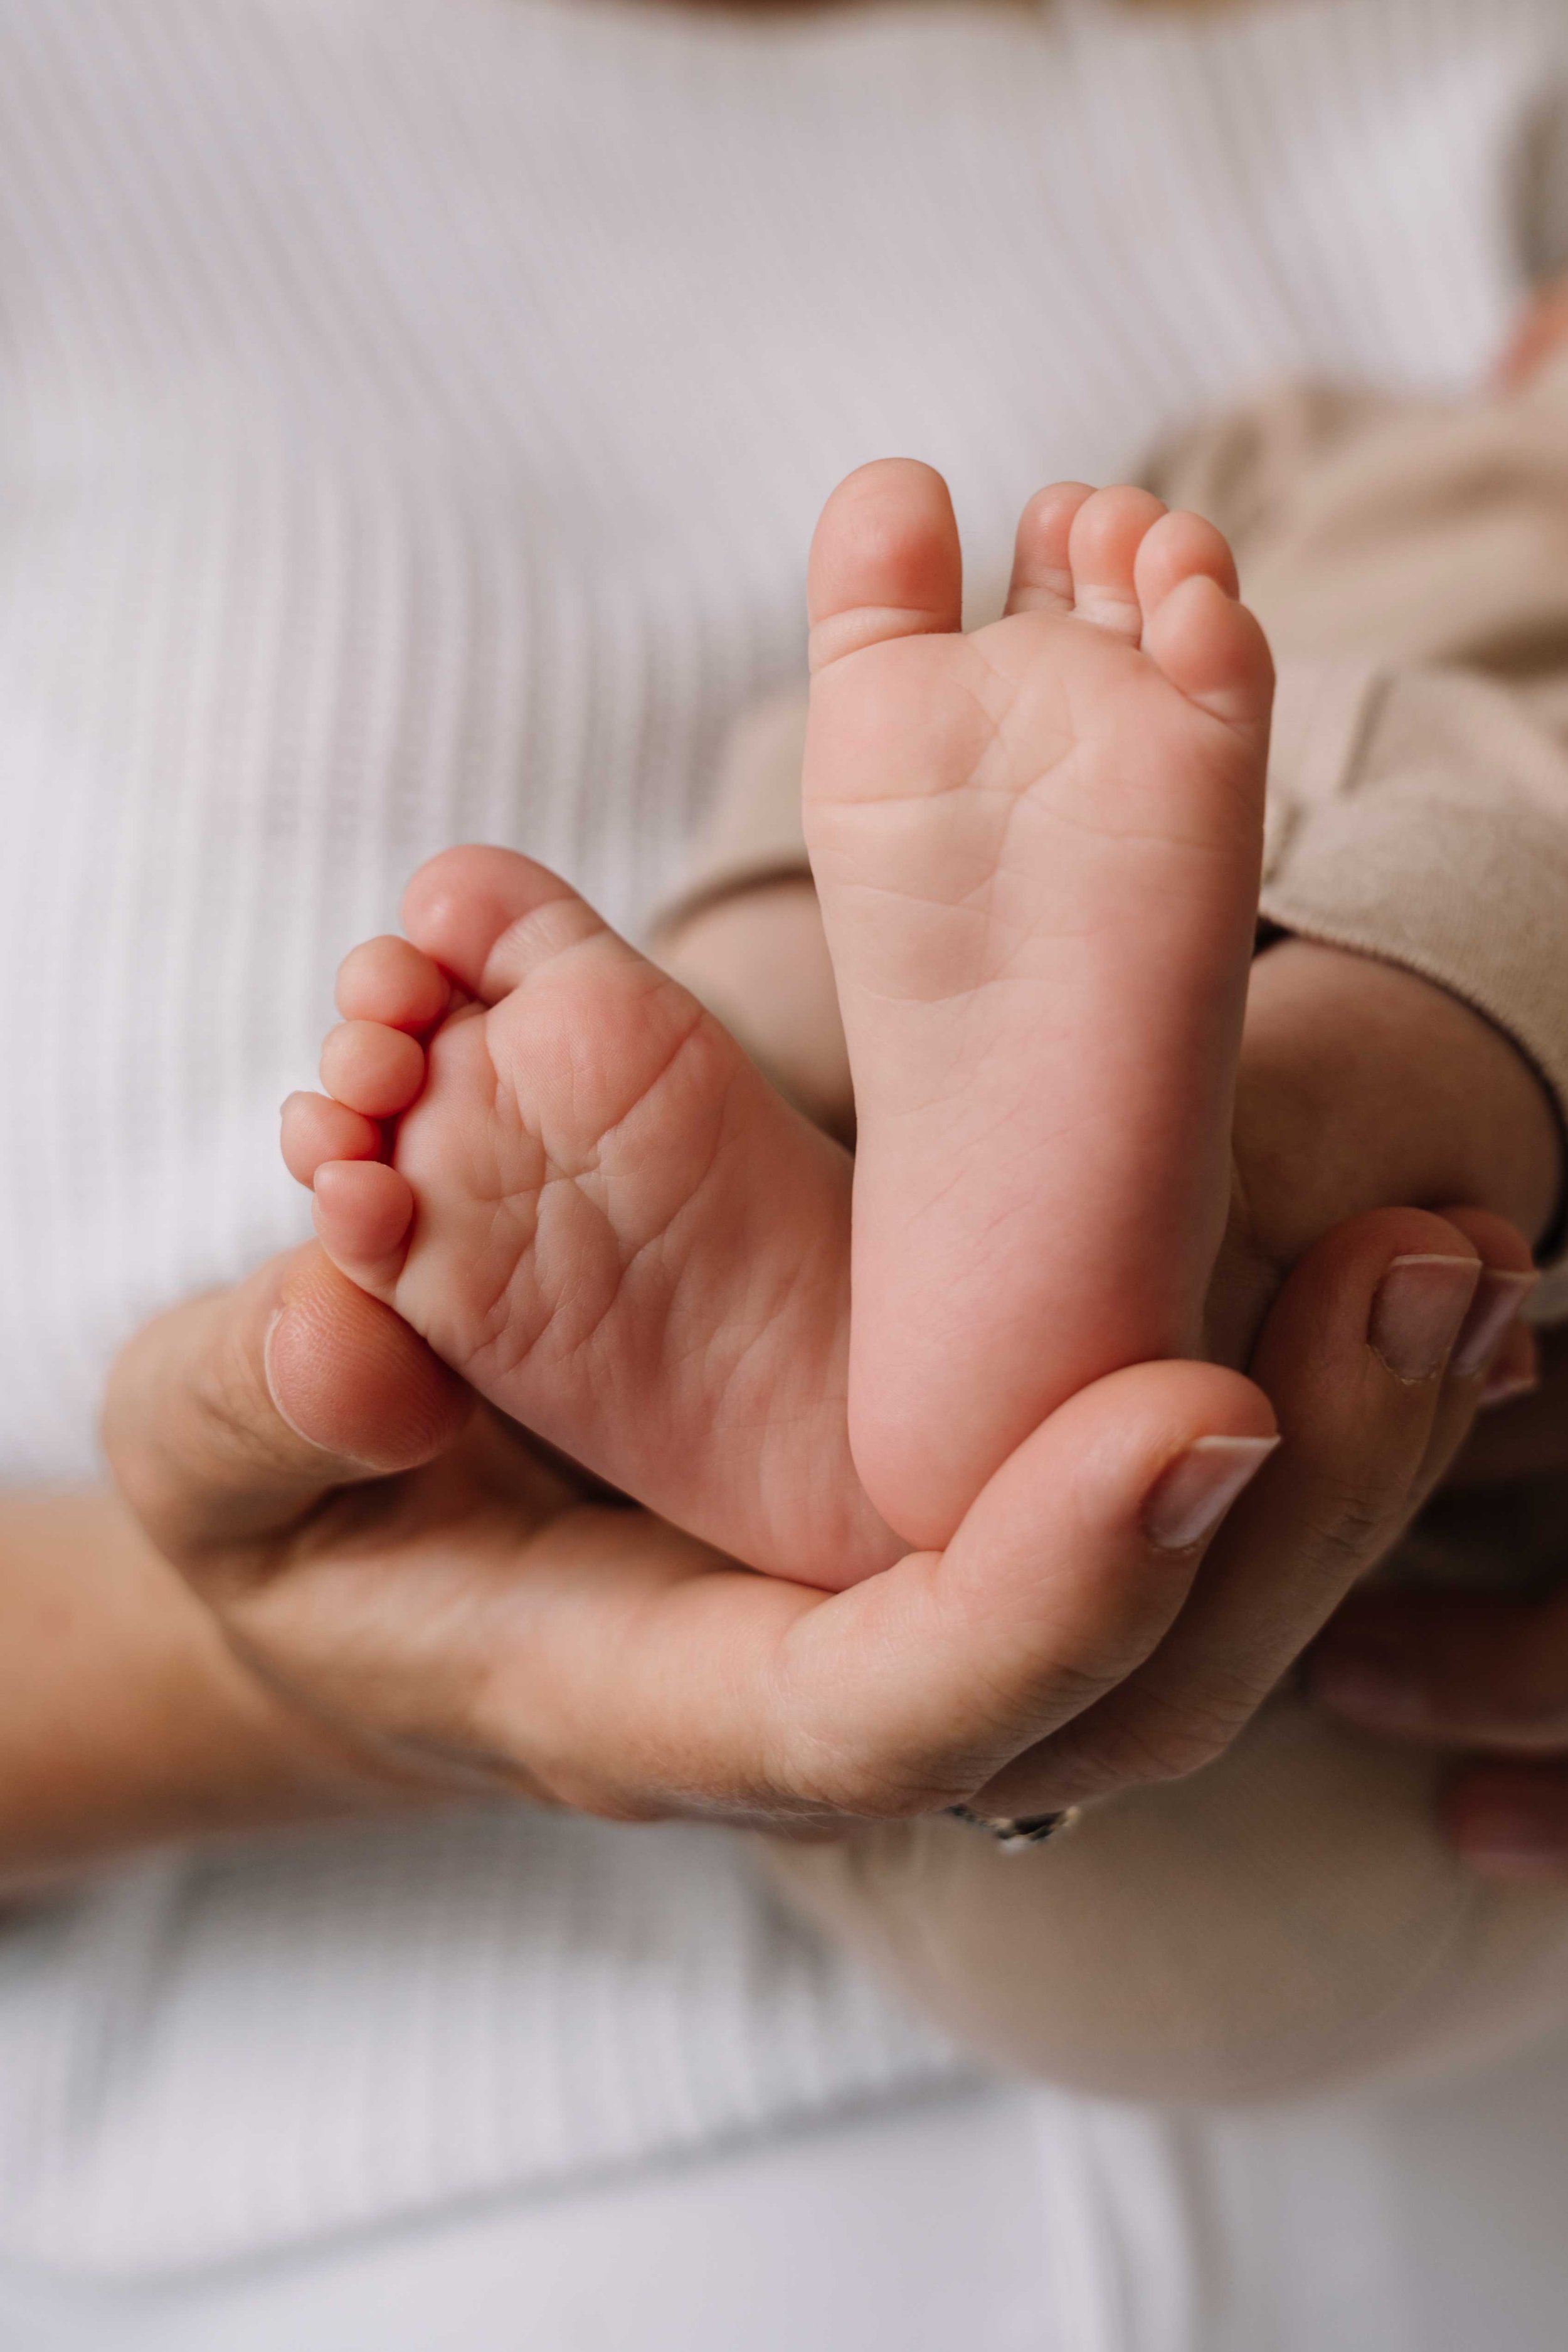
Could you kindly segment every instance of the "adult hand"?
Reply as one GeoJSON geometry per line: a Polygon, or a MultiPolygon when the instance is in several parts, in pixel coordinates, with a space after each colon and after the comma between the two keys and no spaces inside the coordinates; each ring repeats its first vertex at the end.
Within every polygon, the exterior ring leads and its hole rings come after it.
{"type": "Polygon", "coordinates": [[[1544,1349],[1539,1387],[1528,1398],[1483,1421],[1457,1468],[1455,1484],[1467,1508],[1478,1507],[1531,1567],[1543,1570],[1531,1597],[1390,1590],[1358,1595],[1337,1617],[1312,1655],[1310,1685],[1321,1703],[1381,1735],[1454,1748],[1457,1763],[1443,1801],[1444,1826],[1455,1845],[1479,1873],[1503,1879],[1568,1880],[1568,1340],[1560,1338],[1544,1349]]]}
{"type": "Polygon", "coordinates": [[[1474,1409],[1482,1366],[1451,1370],[1455,1339],[1473,1316],[1481,1262],[1508,1267],[1524,1247],[1498,1220],[1399,1211],[1362,1217],[1308,1253],[1268,1316],[1257,1360],[1288,1441],[1211,1542],[1240,1453],[1199,1442],[1265,1439],[1275,1419],[1260,1386],[1216,1365],[1147,1364],[1117,1374],[1071,1401],[1004,1465],[944,1555],[919,1554],[837,1595],[751,1574],[588,1483],[475,1402],[395,1316],[343,1282],[312,1248],[275,1263],[241,1287],[175,1309],[132,1341],[111,1381],[105,1438],[121,1487],[153,1538],[211,1606],[239,1654],[390,1786],[412,1792],[501,1783],[535,1798],[629,1820],[684,1813],[796,1827],[916,1813],[958,1801],[1019,1812],[1194,1768],[1221,1748],[1355,1579],[1391,1542],[1452,1452],[1474,1409]]]}

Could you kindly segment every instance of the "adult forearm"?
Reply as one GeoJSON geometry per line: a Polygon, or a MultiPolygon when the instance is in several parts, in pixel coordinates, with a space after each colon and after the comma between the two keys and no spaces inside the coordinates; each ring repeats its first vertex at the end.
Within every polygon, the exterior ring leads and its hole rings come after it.
{"type": "Polygon", "coordinates": [[[26,1894],[105,1859],[152,1844],[331,1815],[388,1801],[387,1792],[289,1703],[275,1696],[235,1657],[210,1615],[151,1546],[122,1506],[109,1494],[10,1491],[0,1499],[0,1895],[26,1894]]]}

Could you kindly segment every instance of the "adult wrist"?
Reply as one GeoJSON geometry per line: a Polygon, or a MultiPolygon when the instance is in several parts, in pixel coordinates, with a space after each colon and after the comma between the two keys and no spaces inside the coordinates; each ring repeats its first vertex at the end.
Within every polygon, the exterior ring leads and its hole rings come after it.
{"type": "Polygon", "coordinates": [[[1538,1243],[1557,1219],[1563,1180],[1563,1139],[1552,1097],[1522,1052],[1497,1027],[1449,992],[1402,967],[1343,949],[1288,937],[1258,957],[1253,971],[1238,1077],[1236,1124],[1237,1173],[1252,1244],[1270,1264],[1286,1267],[1321,1233],[1350,1216],[1387,1204],[1439,1207],[1458,1200],[1496,1211],[1538,1243]]]}
{"type": "Polygon", "coordinates": [[[0,1671],[0,1899],[26,1898],[127,1853],[156,1845],[408,1805],[423,1799],[257,1674],[234,1653],[215,1619],[153,1549],[115,1496],[100,1493],[11,1492],[0,1515],[0,1564],[6,1593],[8,1637],[0,1671]]]}

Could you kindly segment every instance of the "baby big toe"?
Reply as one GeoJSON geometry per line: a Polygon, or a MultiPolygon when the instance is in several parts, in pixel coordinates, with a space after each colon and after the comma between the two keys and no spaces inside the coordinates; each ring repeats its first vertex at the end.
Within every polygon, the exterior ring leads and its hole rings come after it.
{"type": "Polygon", "coordinates": [[[572,942],[605,928],[572,887],[548,869],[519,853],[487,845],[462,845],[438,854],[416,873],[404,897],[404,920],[411,940],[473,997],[488,1006],[521,983],[537,963],[572,942]]]}
{"type": "Polygon", "coordinates": [[[901,636],[957,631],[962,616],[962,562],[957,525],[946,482],[931,467],[911,459],[874,460],[840,482],[826,502],[814,537],[808,568],[811,667],[815,673],[868,646],[901,636]]]}

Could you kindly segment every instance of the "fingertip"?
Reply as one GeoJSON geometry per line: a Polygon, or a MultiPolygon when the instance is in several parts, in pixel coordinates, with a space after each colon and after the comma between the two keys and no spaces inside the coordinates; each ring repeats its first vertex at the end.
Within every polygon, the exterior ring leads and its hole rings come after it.
{"type": "Polygon", "coordinates": [[[1402,1382],[1414,1385],[1432,1381],[1452,1366],[1460,1335],[1475,1307],[1480,1275],[1479,1259],[1456,1252],[1403,1254],[1389,1264],[1374,1293],[1368,1322],[1368,1345],[1388,1371],[1402,1382]]]}
{"type": "Polygon", "coordinates": [[[1145,1500],[1142,1516],[1144,1533],[1159,1551],[1184,1553],[1211,1540],[1235,1504],[1282,1443],[1277,1433],[1270,1435],[1206,1434],[1197,1439],[1164,1468],[1145,1500]]]}
{"type": "Polygon", "coordinates": [[[1535,1349],[1519,1321],[1541,1279],[1529,1242],[1517,1227],[1496,1212],[1458,1204],[1443,1210],[1444,1221],[1466,1238],[1479,1258],[1480,1269],[1473,1297],[1452,1352],[1450,1370],[1455,1379],[1483,1381],[1481,1403],[1490,1403],[1489,1377],[1495,1367],[1505,1374],[1503,1396],[1518,1395],[1533,1383],[1535,1349]]]}
{"type": "Polygon", "coordinates": [[[1511,1273],[1532,1274],[1536,1269],[1531,1244],[1516,1225],[1498,1213],[1468,1204],[1445,1205],[1438,1213],[1444,1222],[1465,1235],[1485,1265],[1511,1273]]]}
{"type": "Polygon", "coordinates": [[[1522,1344],[1513,1350],[1510,1371],[1515,1381],[1514,1393],[1521,1378],[1527,1386],[1534,1355],[1531,1336],[1518,1322],[1540,1280],[1534,1270],[1513,1271],[1483,1265],[1468,1314],[1454,1347],[1450,1370],[1458,1379],[1487,1381],[1514,1337],[1522,1344]]]}
{"type": "Polygon", "coordinates": [[[1479,1275],[1480,1256],[1463,1231],[1441,1215],[1420,1209],[1388,1209],[1366,1212],[1333,1228],[1305,1251],[1289,1275],[1265,1322],[1255,1353],[1253,1373],[1276,1399],[1300,1387],[1303,1377],[1337,1361],[1346,1368],[1352,1360],[1383,1362],[1371,1337],[1375,1307],[1382,1286],[1396,1265],[1425,1261],[1455,1266],[1454,1285],[1472,1288],[1479,1275]]]}
{"type": "MultiPolygon", "coordinates": [[[[1079,1392],[1041,1424],[992,1478],[928,1580],[921,1633],[1010,1709],[1011,1744],[994,1764],[1000,1812],[1020,1810],[1008,1794],[1007,1761],[1084,1716],[1153,1657],[1189,1601],[1208,1542],[1247,1485],[1276,1453],[1277,1433],[1270,1400],[1249,1380],[1222,1366],[1174,1360],[1127,1367],[1079,1392]],[[1170,1520],[1158,1518],[1162,1482],[1175,1475],[1170,1520]],[[1177,1468],[1191,1456],[1203,1467],[1196,1475],[1177,1468]]],[[[1102,1786],[1101,1763],[1067,1758],[1059,1803],[1073,1801],[1102,1786]]]]}
{"type": "MultiPolygon", "coordinates": [[[[1234,1503],[1281,1442],[1274,1406],[1263,1390],[1243,1373],[1207,1362],[1175,1360],[1130,1366],[1100,1380],[1063,1404],[996,1474],[984,1499],[986,1515],[1010,1507],[1010,1496],[1037,1487],[1046,1470],[1071,1496],[1074,1519],[1088,1541],[1121,1544],[1129,1558],[1181,1553],[1189,1570],[1234,1503]]],[[[975,1515],[972,1513],[958,1540],[965,1540],[975,1515]]]]}
{"type": "Polygon", "coordinates": [[[394,1310],[365,1293],[318,1251],[307,1250],[286,1281],[262,1342],[265,1381],[274,1409],[295,1435],[324,1454],[381,1474],[412,1468],[443,1452],[453,1443],[473,1409],[473,1394],[394,1310]]]}
{"type": "Polygon", "coordinates": [[[1542,1378],[1541,1348],[1535,1334],[1528,1326],[1516,1320],[1507,1331],[1501,1343],[1485,1368],[1479,1402],[1480,1411],[1490,1412],[1531,1396],[1540,1389],[1542,1378]]]}

